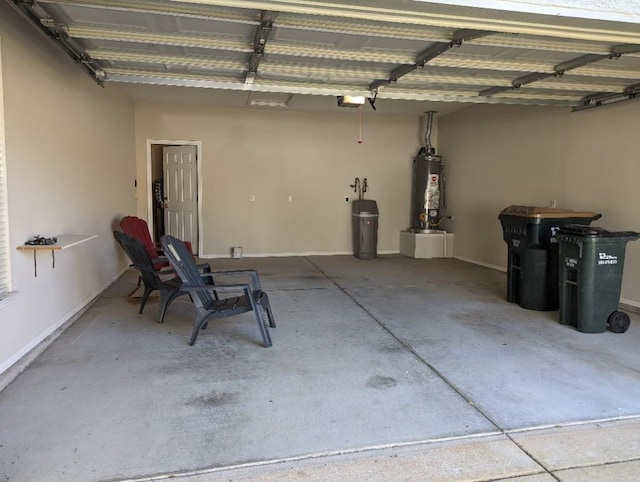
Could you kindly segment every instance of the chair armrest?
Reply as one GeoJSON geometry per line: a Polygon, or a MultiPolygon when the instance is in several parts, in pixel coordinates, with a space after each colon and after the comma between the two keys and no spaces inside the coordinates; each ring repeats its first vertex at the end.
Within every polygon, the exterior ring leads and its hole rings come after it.
{"type": "Polygon", "coordinates": [[[261,285],[257,271],[253,269],[245,269],[243,270],[235,270],[213,271],[209,273],[201,273],[201,277],[211,277],[212,279],[216,276],[223,276],[244,275],[248,275],[251,277],[253,289],[255,291],[262,291],[261,285]]]}
{"type": "Polygon", "coordinates": [[[167,257],[165,256],[159,256],[158,258],[154,259],[152,259],[152,262],[154,266],[157,265],[165,266],[169,264],[169,261],[167,257]]]}
{"type": "Polygon", "coordinates": [[[177,273],[170,267],[166,267],[163,269],[157,269],[159,268],[152,269],[148,267],[139,267],[134,265],[130,265],[135,267],[140,273],[144,272],[149,274],[162,280],[167,280],[168,277],[175,278],[177,277],[177,273]]]}
{"type": "Polygon", "coordinates": [[[169,266],[159,270],[155,271],[155,273],[154,274],[158,276],[161,280],[165,281],[169,278],[178,278],[177,274],[173,268],[169,266]]]}
{"type": "Polygon", "coordinates": [[[210,292],[216,294],[220,292],[224,293],[229,292],[240,291],[240,290],[244,291],[247,296],[251,296],[251,287],[247,284],[235,284],[215,285],[195,286],[183,284],[179,290],[189,292],[196,292],[205,291],[210,292]]]}

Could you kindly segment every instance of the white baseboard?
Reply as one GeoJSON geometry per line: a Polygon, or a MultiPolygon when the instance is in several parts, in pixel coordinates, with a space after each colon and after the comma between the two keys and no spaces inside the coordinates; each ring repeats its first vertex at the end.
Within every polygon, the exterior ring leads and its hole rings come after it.
{"type": "Polygon", "coordinates": [[[49,327],[34,338],[26,345],[16,353],[0,364],[0,392],[14,379],[39,355],[93,304],[97,300],[98,296],[119,279],[130,267],[126,266],[119,271],[119,273],[110,282],[95,291],[66,313],[57,320],[49,327]]]}
{"type": "Polygon", "coordinates": [[[622,308],[626,309],[629,311],[640,313],[640,301],[622,298],[620,300],[620,304],[622,308]]]}
{"type": "Polygon", "coordinates": [[[506,274],[507,269],[504,267],[490,264],[478,261],[463,257],[457,256],[453,256],[453,258],[466,262],[477,265],[492,269],[498,271],[505,272],[506,274]]]}

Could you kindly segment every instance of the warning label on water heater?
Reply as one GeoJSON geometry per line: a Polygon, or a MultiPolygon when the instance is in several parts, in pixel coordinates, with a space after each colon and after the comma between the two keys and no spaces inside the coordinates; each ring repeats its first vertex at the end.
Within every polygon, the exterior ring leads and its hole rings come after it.
{"type": "Polygon", "coordinates": [[[617,256],[611,255],[604,253],[600,252],[602,253],[598,253],[598,265],[613,265],[618,263],[618,259],[617,256]]]}
{"type": "Polygon", "coordinates": [[[439,180],[439,174],[429,174],[429,177],[426,191],[425,192],[425,210],[438,209],[440,203],[439,180]]]}

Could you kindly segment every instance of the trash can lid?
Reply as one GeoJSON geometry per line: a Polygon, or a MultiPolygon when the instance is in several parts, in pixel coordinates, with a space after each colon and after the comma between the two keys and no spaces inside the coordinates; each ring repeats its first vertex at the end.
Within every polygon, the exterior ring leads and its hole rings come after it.
{"type": "Polygon", "coordinates": [[[375,200],[354,200],[352,203],[352,214],[356,215],[362,214],[377,215],[379,214],[377,204],[375,200]]]}
{"type": "Polygon", "coordinates": [[[577,211],[561,208],[544,207],[534,206],[511,205],[501,211],[499,215],[509,215],[539,219],[544,218],[582,218],[599,219],[602,215],[599,213],[584,211],[577,211]]]}
{"type": "Polygon", "coordinates": [[[563,226],[558,230],[558,234],[561,234],[586,237],[597,237],[620,238],[636,238],[640,237],[640,233],[629,231],[609,231],[603,228],[594,226],[574,224],[568,224],[563,226]]]}

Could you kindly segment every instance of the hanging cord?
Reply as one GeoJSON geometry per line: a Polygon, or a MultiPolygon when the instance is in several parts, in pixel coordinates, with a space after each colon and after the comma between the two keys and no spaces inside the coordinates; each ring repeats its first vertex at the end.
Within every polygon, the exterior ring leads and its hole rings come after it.
{"type": "Polygon", "coordinates": [[[359,133],[358,144],[362,144],[363,143],[362,136],[362,106],[360,106],[358,107],[359,117],[359,133]]]}

